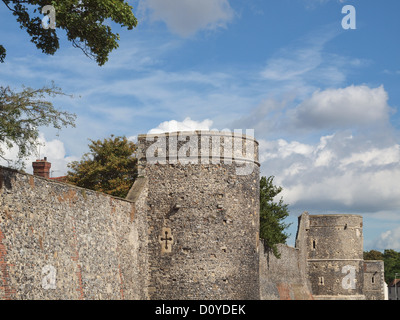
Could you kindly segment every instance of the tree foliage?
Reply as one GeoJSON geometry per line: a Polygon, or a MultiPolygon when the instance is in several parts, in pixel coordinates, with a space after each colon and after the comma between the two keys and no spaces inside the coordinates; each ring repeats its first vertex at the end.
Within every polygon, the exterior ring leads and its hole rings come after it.
{"type": "Polygon", "coordinates": [[[276,244],[285,243],[289,235],[283,231],[291,225],[283,222],[283,220],[289,215],[288,204],[284,204],[282,197],[278,202],[274,202],[275,197],[282,191],[282,188],[274,185],[273,182],[274,177],[272,176],[267,179],[266,177],[262,177],[260,181],[260,238],[264,240],[264,245],[273,252],[276,257],[280,257],[276,244]]]}
{"type": "Polygon", "coordinates": [[[400,273],[400,253],[392,249],[385,249],[383,253],[379,251],[373,250],[364,252],[364,260],[383,260],[384,264],[385,282],[388,284],[392,282],[395,278],[395,273],[400,273]]]}
{"type": "Polygon", "coordinates": [[[85,188],[105,193],[122,198],[126,197],[137,176],[137,160],[134,156],[136,149],[136,145],[125,137],[114,137],[112,134],[111,137],[103,140],[92,141],[89,145],[90,152],[84,154],[81,161],[75,161],[67,165],[72,170],[67,173],[67,182],[85,188]]]}
{"type": "MultiPolygon", "coordinates": [[[[137,20],[132,11],[132,7],[126,1],[120,0],[60,0],[56,1],[42,0],[2,0],[3,2],[16,18],[22,29],[26,30],[32,41],[43,53],[53,55],[59,48],[59,38],[56,30],[64,30],[68,39],[74,47],[79,48],[89,57],[95,59],[98,64],[102,65],[107,62],[109,53],[118,47],[118,42],[120,38],[119,34],[113,32],[109,24],[113,22],[130,30],[137,26],[137,20]],[[44,16],[41,12],[42,8],[47,5],[51,5],[55,8],[56,25],[55,29],[50,28],[46,29],[42,27],[42,20],[44,16]]],[[[0,62],[4,61],[6,51],[4,47],[0,45],[0,62]]]]}
{"type": "Polygon", "coordinates": [[[383,253],[379,251],[375,250],[370,250],[372,251],[364,251],[363,256],[365,261],[366,260],[383,260],[383,253]]]}
{"type": "Polygon", "coordinates": [[[17,168],[24,168],[24,163],[23,158],[35,153],[39,144],[38,139],[39,133],[38,128],[41,126],[47,126],[51,125],[57,129],[68,126],[74,126],[76,116],[67,112],[58,110],[53,106],[52,102],[46,100],[45,97],[53,97],[65,94],[53,84],[51,87],[44,87],[40,89],[34,89],[27,87],[19,92],[15,92],[9,87],[4,87],[0,86],[0,157],[7,161],[10,166],[14,162],[10,159],[6,159],[3,147],[11,148],[15,146],[18,147],[18,158],[13,166],[17,168]]]}
{"type": "Polygon", "coordinates": [[[4,61],[6,54],[6,50],[1,44],[0,47],[0,63],[4,62],[4,61]]]}

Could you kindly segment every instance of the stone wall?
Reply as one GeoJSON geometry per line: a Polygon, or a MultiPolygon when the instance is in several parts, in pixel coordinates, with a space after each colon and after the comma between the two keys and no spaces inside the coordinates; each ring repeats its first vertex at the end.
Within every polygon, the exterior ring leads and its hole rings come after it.
{"type": "Polygon", "coordinates": [[[147,236],[146,217],[141,215],[144,209],[146,186],[141,187],[135,202],[115,198],[99,193],[0,167],[0,299],[146,299],[147,275],[147,236]]]}
{"type": "MultiPolygon", "coordinates": [[[[139,175],[126,200],[0,167],[0,299],[114,299],[158,299],[162,300],[183,299],[224,299],[228,300],[261,299],[265,300],[348,299],[384,299],[383,261],[364,261],[362,255],[362,217],[351,215],[309,215],[305,213],[300,215],[295,248],[279,245],[280,259],[276,258],[259,240],[259,178],[258,145],[254,139],[243,136],[245,146],[253,143],[254,158],[245,156],[234,161],[205,162],[200,152],[189,160],[194,160],[200,156],[202,161],[184,164],[170,160],[170,153],[166,152],[165,162],[148,163],[145,154],[153,142],[139,135],[139,175]],[[238,167],[244,163],[252,170],[246,174],[238,174],[238,167]]],[[[197,139],[197,146],[202,143],[201,137],[188,136],[192,143],[197,139]]],[[[187,140],[177,141],[177,147],[184,147],[187,140]]]]}
{"type": "Polygon", "coordinates": [[[263,300],[311,300],[313,299],[310,286],[305,273],[305,260],[303,260],[299,249],[287,246],[282,244],[278,245],[278,250],[280,254],[280,258],[276,258],[272,252],[265,249],[261,240],[260,243],[260,298],[263,300]]]}

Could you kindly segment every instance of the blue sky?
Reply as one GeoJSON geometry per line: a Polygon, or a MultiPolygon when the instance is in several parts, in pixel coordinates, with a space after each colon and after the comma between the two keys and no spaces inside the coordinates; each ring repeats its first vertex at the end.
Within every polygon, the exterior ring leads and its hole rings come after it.
{"type": "MultiPolygon", "coordinates": [[[[400,156],[399,126],[400,82],[400,3],[396,0],[366,0],[360,1],[316,0],[137,0],[130,2],[139,21],[138,27],[130,31],[112,25],[121,35],[120,47],[111,54],[107,65],[100,67],[68,42],[60,32],[61,48],[54,56],[43,55],[33,44],[4,5],[0,5],[0,40],[7,50],[6,62],[0,65],[0,85],[8,85],[17,90],[22,86],[41,87],[53,82],[75,98],[64,97],[54,99],[55,106],[77,114],[77,126],[58,132],[50,128],[40,128],[43,145],[39,153],[51,159],[54,176],[64,175],[67,162],[78,159],[87,151],[88,139],[104,139],[112,134],[133,137],[151,130],[196,129],[253,129],[260,144],[261,173],[265,176],[275,175],[275,184],[282,186],[284,201],[290,204],[290,246],[294,243],[298,217],[304,210],[313,214],[336,213],[361,214],[364,218],[364,250],[400,249],[400,156]],[[352,5],[356,10],[356,30],[342,29],[342,7],[352,5]]],[[[9,150],[10,158],[16,150],[9,150]]]]}

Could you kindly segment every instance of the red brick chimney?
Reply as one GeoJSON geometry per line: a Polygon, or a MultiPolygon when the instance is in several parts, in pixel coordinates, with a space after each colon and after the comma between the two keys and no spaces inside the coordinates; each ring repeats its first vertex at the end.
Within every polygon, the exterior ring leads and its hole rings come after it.
{"type": "Polygon", "coordinates": [[[47,162],[47,157],[43,157],[45,158],[42,160],[36,160],[36,161],[32,163],[33,169],[33,174],[39,176],[46,178],[50,178],[50,173],[51,163],[49,162],[47,162]]]}

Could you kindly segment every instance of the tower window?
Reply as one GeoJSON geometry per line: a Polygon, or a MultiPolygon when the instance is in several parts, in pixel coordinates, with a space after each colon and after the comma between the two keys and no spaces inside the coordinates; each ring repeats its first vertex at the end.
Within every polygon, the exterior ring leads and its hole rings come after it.
{"type": "Polygon", "coordinates": [[[312,243],[312,248],[315,249],[316,247],[316,242],[314,239],[312,243]]]}
{"type": "Polygon", "coordinates": [[[318,284],[323,286],[324,284],[324,277],[319,277],[318,280],[318,284]]]}

